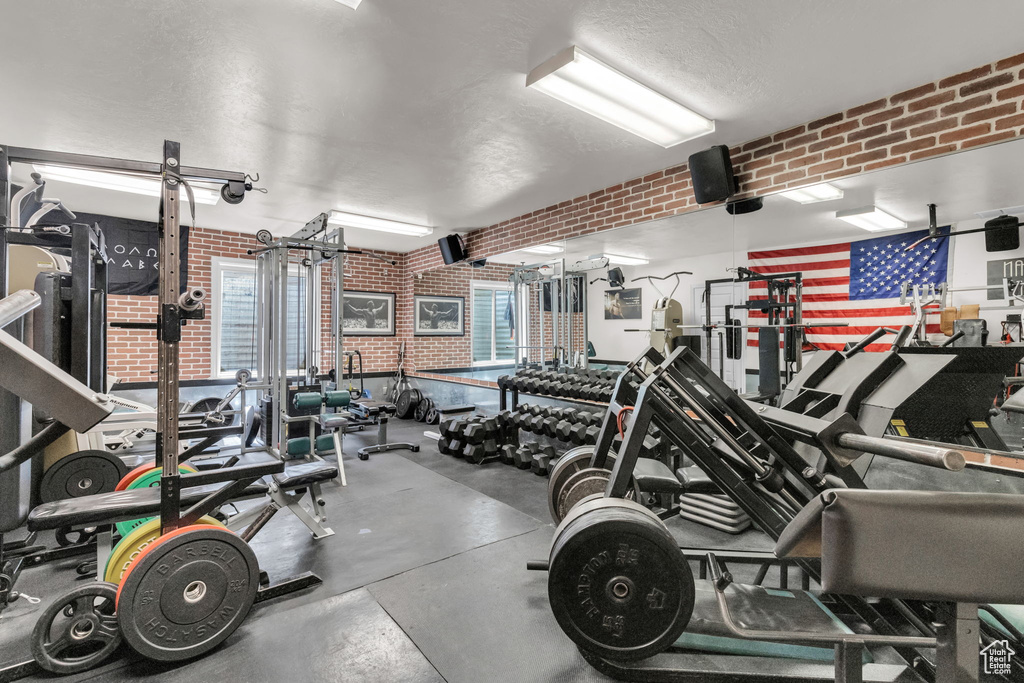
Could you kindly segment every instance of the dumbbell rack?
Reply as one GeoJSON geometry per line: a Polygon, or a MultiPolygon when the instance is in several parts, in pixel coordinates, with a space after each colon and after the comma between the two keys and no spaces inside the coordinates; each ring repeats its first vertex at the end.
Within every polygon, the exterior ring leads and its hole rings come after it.
{"type": "Polygon", "coordinates": [[[497,379],[500,392],[500,410],[509,409],[508,392],[512,394],[511,409],[517,407],[520,393],[541,396],[545,396],[588,403],[606,403],[611,397],[617,373],[610,370],[600,371],[577,368],[562,372],[550,370],[529,369],[521,370],[512,376],[504,375],[497,379]]]}

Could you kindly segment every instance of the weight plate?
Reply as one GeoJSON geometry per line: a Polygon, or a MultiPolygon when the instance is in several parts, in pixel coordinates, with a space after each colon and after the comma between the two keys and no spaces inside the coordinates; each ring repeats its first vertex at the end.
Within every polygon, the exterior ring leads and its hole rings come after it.
{"type": "Polygon", "coordinates": [[[414,399],[415,399],[415,403],[418,403],[423,400],[424,397],[422,393],[419,389],[413,389],[414,399]]]}
{"type": "Polygon", "coordinates": [[[96,527],[90,527],[75,529],[69,526],[55,528],[55,540],[59,546],[65,547],[87,543],[93,540],[97,536],[97,531],[96,527]]]}
{"type": "Polygon", "coordinates": [[[598,499],[589,501],[561,527],[552,546],[548,575],[549,602],[560,627],[579,647],[610,660],[635,660],[649,657],[663,651],[678,639],[689,623],[694,601],[694,582],[690,567],[667,528],[647,511],[621,500],[598,499]]]}
{"type": "Polygon", "coordinates": [[[426,422],[431,425],[436,425],[440,423],[440,414],[435,405],[432,403],[431,407],[428,411],[426,417],[426,422]]]}
{"type": "Polygon", "coordinates": [[[69,674],[84,672],[100,664],[117,649],[122,639],[115,613],[116,587],[108,583],[96,582],[75,588],[52,603],[40,615],[32,631],[32,655],[41,668],[52,673],[69,674]]]}
{"type": "MultiPolygon", "coordinates": [[[[162,472],[162,467],[150,468],[132,480],[124,490],[129,490],[159,486],[162,472]]],[[[130,534],[134,529],[154,518],[150,517],[118,522],[114,525],[122,538],[130,534]]],[[[183,474],[197,472],[194,468],[187,464],[179,465],[179,473],[183,474]]]]}
{"type": "Polygon", "coordinates": [[[117,485],[127,472],[127,468],[121,459],[106,451],[100,450],[84,450],[62,457],[46,470],[40,484],[40,496],[43,503],[114,491],[117,485]]]}
{"type": "Polygon", "coordinates": [[[133,469],[123,476],[114,489],[118,491],[125,490],[130,483],[142,474],[152,469],[156,466],[155,463],[147,463],[139,466],[133,469]]]}
{"type": "MultiPolygon", "coordinates": [[[[116,544],[108,557],[103,573],[103,580],[115,585],[120,583],[127,568],[136,557],[147,547],[160,536],[160,518],[151,518],[133,530],[116,544]]],[[[197,523],[223,527],[226,525],[211,516],[205,516],[197,523]]]]}
{"type": "Polygon", "coordinates": [[[428,406],[427,400],[421,400],[416,406],[413,415],[414,419],[419,422],[424,422],[428,406]]]}
{"type": "Polygon", "coordinates": [[[129,566],[117,591],[117,619],[126,642],[140,654],[155,661],[174,662],[192,658],[211,650],[231,635],[247,616],[258,591],[259,569],[255,554],[246,542],[226,529],[205,525],[195,525],[178,529],[165,535],[145,548],[129,566]]]}
{"type": "Polygon", "coordinates": [[[413,401],[413,392],[410,390],[404,390],[400,394],[396,403],[396,416],[402,419],[408,419],[411,415],[415,405],[413,401]]]}
{"type": "Polygon", "coordinates": [[[549,474],[548,486],[547,490],[548,496],[549,511],[553,520],[558,523],[561,519],[557,511],[557,503],[566,479],[576,472],[588,467],[594,451],[594,446],[580,446],[566,452],[557,462],[549,474]]]}
{"type": "MultiPolygon", "coordinates": [[[[215,410],[222,400],[222,398],[214,397],[207,397],[193,403],[187,410],[188,413],[201,413],[208,414],[215,410]]],[[[232,426],[235,422],[238,415],[224,415],[218,414],[209,416],[203,422],[204,426],[209,427],[232,426]]],[[[227,406],[225,410],[230,410],[231,406],[227,406]]]]}
{"type": "MultiPolygon", "coordinates": [[[[594,494],[604,494],[613,471],[600,468],[585,467],[563,478],[562,484],[558,492],[558,497],[554,501],[554,521],[558,523],[565,518],[573,508],[585,499],[594,494]]],[[[625,496],[626,500],[637,500],[641,496],[636,481],[631,478],[630,487],[625,496]]],[[[610,459],[610,464],[614,465],[614,459],[610,459]]]]}

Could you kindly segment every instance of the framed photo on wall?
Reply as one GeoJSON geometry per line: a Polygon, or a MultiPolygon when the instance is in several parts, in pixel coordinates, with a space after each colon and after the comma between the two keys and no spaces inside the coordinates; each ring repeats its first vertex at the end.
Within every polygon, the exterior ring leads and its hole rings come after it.
{"type": "Polygon", "coordinates": [[[395,324],[395,293],[352,291],[345,290],[344,295],[344,306],[342,320],[342,336],[392,336],[396,335],[395,324]]]}
{"type": "Polygon", "coordinates": [[[614,319],[642,319],[642,291],[639,287],[631,289],[606,290],[604,298],[604,316],[605,320],[614,319]]]}
{"type": "Polygon", "coordinates": [[[464,311],[465,301],[463,297],[436,296],[416,295],[414,299],[414,335],[419,336],[464,336],[464,311]]]}

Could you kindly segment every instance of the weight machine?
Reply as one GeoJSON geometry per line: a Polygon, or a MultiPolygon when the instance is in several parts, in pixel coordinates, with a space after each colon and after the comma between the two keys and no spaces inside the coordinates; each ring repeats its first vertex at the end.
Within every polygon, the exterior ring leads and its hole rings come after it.
{"type": "MultiPolygon", "coordinates": [[[[272,505],[238,535],[216,524],[210,514],[229,500],[266,493],[255,484],[266,475],[282,475],[285,466],[274,459],[239,465],[237,457],[220,469],[182,474],[179,468],[179,345],[183,321],[203,318],[203,307],[190,290],[180,291],[179,233],[182,189],[191,196],[191,182],[215,183],[227,203],[238,204],[251,187],[244,174],[183,166],[178,142],[165,141],[161,161],[154,163],[0,146],[0,226],[8,223],[10,163],[47,163],[155,178],[161,182],[158,317],[154,326],[158,339],[156,459],[161,468],[157,486],[52,502],[35,507],[27,517],[30,532],[73,524],[109,524],[155,514],[154,540],[125,568],[119,588],[103,582],[84,585],[59,598],[42,612],[32,636],[36,663],[53,672],[68,673],[86,670],[104,660],[125,640],[140,654],[161,662],[194,658],[217,646],[235,631],[255,602],[320,584],[321,580],[311,573],[269,587],[262,579],[256,557],[247,542],[274,514],[272,505]],[[96,647],[86,657],[68,653],[68,644],[87,640],[96,647]],[[238,587],[233,591],[209,590],[207,582],[238,587]],[[175,570],[169,576],[163,563],[175,556],[175,570]],[[203,615],[218,614],[223,618],[196,620],[196,609],[203,615]],[[156,630],[145,627],[155,622],[176,625],[156,630]],[[60,627],[54,626],[60,614],[68,618],[60,627]]],[[[75,378],[8,333],[0,330],[0,407],[21,416],[23,400],[46,417],[47,426],[21,444],[16,430],[0,430],[0,474],[17,484],[25,465],[71,429],[84,433],[111,415],[115,403],[101,390],[75,378]]],[[[0,317],[5,324],[16,321],[41,303],[35,292],[8,293],[7,242],[0,239],[0,317]]],[[[4,491],[4,505],[10,506],[6,493],[12,492],[15,514],[4,517],[0,530],[8,531],[26,519],[27,507],[15,488],[4,491]]],[[[16,665],[17,676],[33,673],[32,663],[16,665]]],[[[10,575],[5,572],[3,591],[10,590],[10,575]]],[[[110,550],[95,546],[101,558],[110,550]]]]}
{"type": "MultiPolygon", "coordinates": [[[[684,327],[683,322],[683,310],[681,304],[673,297],[680,284],[679,275],[692,275],[691,271],[677,271],[662,277],[652,276],[645,276],[633,278],[633,282],[648,280],[658,293],[659,297],[652,309],[649,333],[651,346],[666,354],[671,353],[682,341],[684,327]],[[667,297],[661,290],[655,282],[667,280],[675,277],[675,284],[667,297]]],[[[625,332],[643,332],[643,330],[626,329],[625,332]]]]}
{"type": "MultiPolygon", "coordinates": [[[[854,465],[868,453],[939,470],[960,471],[967,465],[963,453],[951,446],[869,436],[849,413],[826,419],[743,401],[685,346],[666,358],[651,348],[622,373],[595,447],[582,468],[565,478],[556,466],[551,477],[563,513],[547,561],[530,563],[529,569],[547,569],[550,604],[561,627],[590,663],[607,675],[630,681],[830,681],[893,680],[978,681],[978,638],[985,645],[1008,638],[1004,631],[979,620],[979,603],[1018,602],[1024,598],[1018,581],[989,580],[1015,566],[1020,544],[997,557],[981,549],[992,539],[1009,532],[1024,507],[1021,497],[973,493],[868,490],[854,465]],[[724,566],[726,560],[706,551],[682,549],[654,513],[628,498],[643,490],[642,441],[653,424],[700,467],[717,490],[727,493],[776,544],[774,553],[762,553],[756,585],[737,585],[724,566]],[[780,560],[796,564],[805,575],[803,590],[774,591],[760,587],[765,564],[780,560]],[[813,448],[823,459],[820,463],[796,451],[793,442],[813,448]],[[886,546],[866,539],[875,533],[896,539],[886,546]],[[807,591],[813,579],[826,591],[820,598],[807,591]],[[700,560],[702,575],[695,581],[689,562],[700,560]],[[977,515],[991,505],[1000,508],[995,515],[977,515]],[[701,651],[719,652],[713,661],[701,651]]],[[[986,604],[980,609],[999,622],[999,610],[986,604]]],[[[1010,680],[1019,680],[1024,668],[1015,661],[1010,680]]]]}
{"type": "Polygon", "coordinates": [[[608,265],[606,259],[583,261],[570,265],[562,258],[536,264],[515,266],[508,280],[513,286],[513,305],[516,318],[513,344],[516,368],[537,364],[543,367],[549,365],[554,369],[564,366],[586,368],[588,364],[588,311],[586,277],[583,272],[608,265]],[[581,316],[580,324],[576,325],[575,316],[581,316]],[[533,302],[536,302],[536,319],[534,317],[533,302]]]}

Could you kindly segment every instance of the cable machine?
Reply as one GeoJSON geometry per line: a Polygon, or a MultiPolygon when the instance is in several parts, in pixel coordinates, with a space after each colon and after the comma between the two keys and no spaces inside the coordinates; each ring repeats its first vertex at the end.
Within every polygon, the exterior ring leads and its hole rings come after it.
{"type": "Polygon", "coordinates": [[[513,285],[514,309],[517,317],[514,337],[515,361],[516,369],[537,362],[542,366],[587,368],[588,364],[587,282],[584,271],[593,269],[586,260],[567,267],[566,260],[562,258],[536,264],[516,266],[508,280],[513,285]],[[581,316],[580,324],[576,324],[575,316],[581,316]],[[536,306],[536,316],[534,319],[534,301],[536,306]]]}

